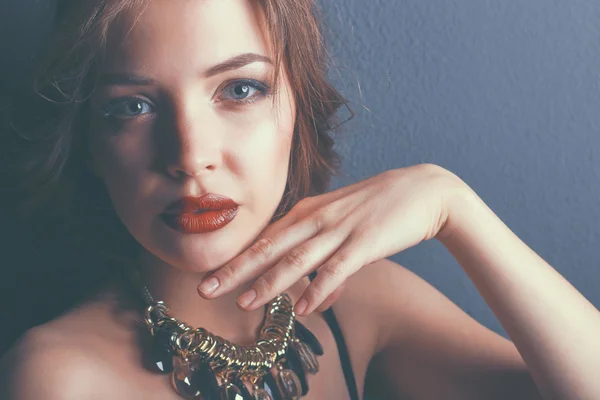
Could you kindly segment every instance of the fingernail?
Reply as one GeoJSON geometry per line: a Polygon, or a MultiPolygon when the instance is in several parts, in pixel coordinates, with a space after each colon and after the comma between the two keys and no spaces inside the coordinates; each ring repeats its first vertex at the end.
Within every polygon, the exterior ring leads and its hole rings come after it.
{"type": "Polygon", "coordinates": [[[250,289],[250,290],[244,293],[237,299],[237,303],[242,307],[246,307],[252,303],[257,296],[257,293],[255,289],[250,289]]]}
{"type": "Polygon", "coordinates": [[[212,277],[207,280],[203,282],[199,285],[198,290],[205,294],[209,294],[215,291],[219,285],[219,281],[216,277],[212,277]]]}
{"type": "Polygon", "coordinates": [[[298,301],[294,307],[294,309],[295,313],[299,315],[303,313],[306,309],[308,305],[308,301],[306,299],[302,299],[298,301]]]}

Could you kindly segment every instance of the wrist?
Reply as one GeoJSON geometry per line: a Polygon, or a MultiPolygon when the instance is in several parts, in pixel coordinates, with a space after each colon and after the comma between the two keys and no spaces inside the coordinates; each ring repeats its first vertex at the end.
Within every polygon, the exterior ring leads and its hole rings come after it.
{"type": "Polygon", "coordinates": [[[454,176],[454,183],[448,191],[446,198],[444,210],[445,214],[444,222],[436,237],[443,245],[445,241],[450,241],[461,229],[479,217],[475,216],[485,208],[483,202],[479,197],[466,183],[456,176],[454,176]]]}

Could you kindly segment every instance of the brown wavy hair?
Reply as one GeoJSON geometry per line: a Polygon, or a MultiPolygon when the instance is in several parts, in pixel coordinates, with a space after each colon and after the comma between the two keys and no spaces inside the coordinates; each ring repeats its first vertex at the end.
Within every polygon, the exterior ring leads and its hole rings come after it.
{"type": "MultiPolygon", "coordinates": [[[[18,98],[10,99],[4,120],[10,122],[0,144],[10,150],[8,166],[4,170],[11,198],[19,199],[11,207],[17,210],[15,226],[21,226],[26,220],[38,227],[36,235],[26,234],[27,240],[39,250],[43,247],[63,260],[50,268],[47,276],[61,276],[60,282],[83,297],[96,284],[103,282],[114,273],[117,265],[137,245],[115,215],[103,184],[86,168],[85,133],[88,121],[88,99],[93,91],[99,68],[106,51],[107,37],[112,23],[126,10],[144,6],[149,0],[60,0],[57,7],[54,32],[34,74],[31,90],[18,98]]],[[[275,75],[279,73],[281,64],[286,68],[295,97],[296,118],[288,179],[283,197],[273,219],[282,218],[301,198],[325,192],[333,175],[339,172],[340,159],[333,148],[332,133],[336,127],[335,112],[343,105],[353,114],[346,101],[327,79],[329,61],[322,31],[320,12],[314,0],[257,0],[264,15],[275,60],[275,75]]]]}

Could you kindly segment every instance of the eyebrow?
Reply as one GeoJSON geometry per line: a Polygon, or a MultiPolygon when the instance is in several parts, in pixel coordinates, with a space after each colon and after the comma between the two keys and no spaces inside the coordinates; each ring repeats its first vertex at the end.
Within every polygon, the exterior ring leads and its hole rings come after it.
{"type": "Polygon", "coordinates": [[[246,53],[235,56],[204,71],[201,75],[206,78],[231,70],[238,69],[248,64],[256,62],[263,62],[273,64],[270,58],[266,56],[254,53],[246,53]]]}
{"type": "MultiPolygon", "coordinates": [[[[245,53],[230,58],[220,63],[209,68],[201,73],[202,77],[207,78],[232,70],[238,69],[246,65],[256,62],[264,62],[272,65],[273,63],[269,57],[254,53],[245,53]]],[[[153,79],[143,76],[114,73],[106,73],[100,78],[99,83],[101,85],[148,85],[155,83],[153,79]]]]}

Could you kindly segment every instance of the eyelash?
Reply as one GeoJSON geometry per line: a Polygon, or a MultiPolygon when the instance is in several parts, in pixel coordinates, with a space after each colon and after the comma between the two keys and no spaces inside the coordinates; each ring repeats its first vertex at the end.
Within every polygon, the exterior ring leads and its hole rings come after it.
{"type": "MultiPolygon", "coordinates": [[[[247,105],[253,103],[262,98],[270,96],[272,93],[270,86],[262,82],[252,79],[240,79],[229,82],[222,91],[240,86],[248,86],[256,90],[256,92],[250,96],[242,99],[237,99],[229,100],[237,106],[247,105]]],[[[151,112],[155,111],[156,106],[143,97],[137,96],[129,96],[110,101],[110,102],[101,108],[102,118],[110,120],[127,120],[142,117],[149,113],[145,113],[129,116],[115,116],[115,108],[131,105],[133,101],[145,104],[151,108],[151,112]]],[[[217,102],[222,102],[225,100],[220,100],[217,102]]]]}
{"type": "Polygon", "coordinates": [[[258,100],[257,96],[261,97],[267,97],[271,95],[271,90],[270,86],[262,82],[256,80],[250,79],[241,79],[239,80],[231,81],[225,86],[224,90],[228,88],[232,88],[238,86],[249,86],[253,88],[257,91],[256,94],[246,98],[238,100],[234,100],[235,103],[242,104],[248,104],[256,102],[258,100]]]}

